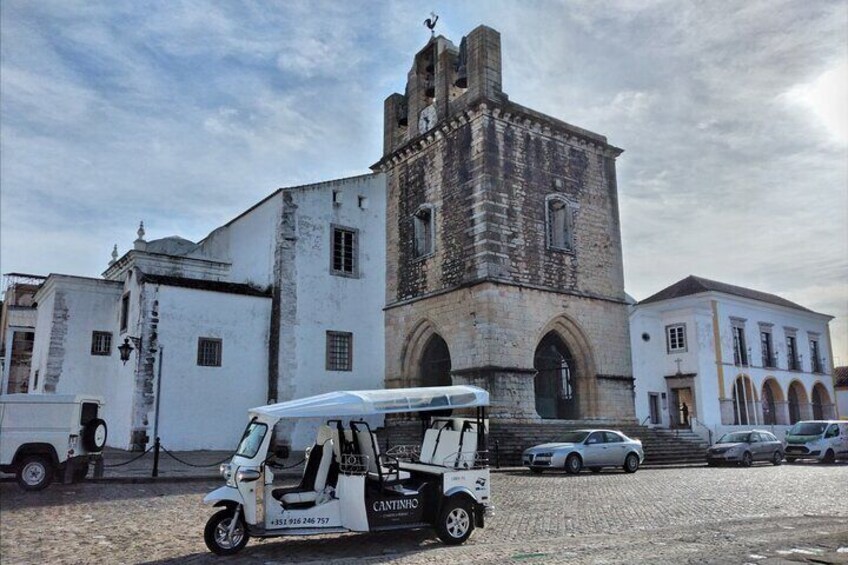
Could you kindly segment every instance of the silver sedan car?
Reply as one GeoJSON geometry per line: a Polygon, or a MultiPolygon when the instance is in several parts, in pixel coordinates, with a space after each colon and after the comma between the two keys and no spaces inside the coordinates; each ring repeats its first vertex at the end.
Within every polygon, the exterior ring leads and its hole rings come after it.
{"type": "Polygon", "coordinates": [[[620,432],[611,430],[578,430],[564,433],[561,442],[543,444],[528,449],[523,452],[522,462],[531,472],[540,473],[547,469],[564,469],[571,474],[579,473],[584,467],[594,472],[598,472],[605,467],[621,467],[628,473],[635,473],[644,459],[644,451],[640,440],[630,438],[620,432]]]}

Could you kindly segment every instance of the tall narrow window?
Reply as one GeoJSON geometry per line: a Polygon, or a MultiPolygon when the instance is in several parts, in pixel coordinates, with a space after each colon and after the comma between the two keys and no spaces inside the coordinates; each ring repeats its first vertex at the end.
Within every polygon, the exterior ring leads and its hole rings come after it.
{"type": "Polygon", "coordinates": [[[357,253],[358,253],[357,230],[343,227],[333,226],[332,230],[331,251],[331,273],[339,276],[358,277],[357,253]]]}
{"type": "Polygon", "coordinates": [[[107,356],[111,355],[112,333],[110,332],[94,331],[92,334],[91,355],[100,356],[107,356]]]}
{"type": "Polygon", "coordinates": [[[685,324],[667,326],[666,330],[667,332],[667,350],[669,353],[676,352],[685,352],[687,348],[686,345],[686,339],[685,324]]]}
{"type": "Polygon", "coordinates": [[[549,197],[547,201],[547,207],[546,214],[548,246],[550,248],[569,251],[573,249],[572,216],[572,208],[570,204],[563,199],[558,197],[549,197]]]}
{"type": "Polygon", "coordinates": [[[819,342],[815,339],[811,339],[810,342],[811,368],[812,372],[819,373],[823,372],[822,369],[822,361],[820,357],[819,346],[819,342]]]}
{"type": "Polygon", "coordinates": [[[414,229],[414,251],[416,257],[421,257],[429,255],[434,252],[434,208],[430,205],[422,205],[416,212],[413,217],[414,229]]]}
{"type": "Polygon", "coordinates": [[[199,337],[198,340],[197,366],[220,367],[222,360],[222,339],[199,337]]]}
{"type": "Polygon", "coordinates": [[[123,295],[121,304],[120,321],[120,330],[123,332],[127,331],[128,327],[129,310],[130,298],[130,293],[128,292],[123,295]]]}
{"type": "Polygon", "coordinates": [[[326,331],[326,369],[330,371],[352,371],[352,340],[353,334],[349,332],[326,331]]]}
{"type": "Polygon", "coordinates": [[[733,325],[733,332],[734,358],[735,365],[748,365],[748,358],[745,338],[744,327],[737,325],[733,325]]]}
{"type": "Polygon", "coordinates": [[[773,352],[772,339],[771,332],[761,330],[760,334],[761,342],[762,366],[765,367],[775,367],[773,352]]]}
{"type": "Polygon", "coordinates": [[[787,353],[787,368],[790,370],[799,370],[797,352],[797,345],[795,336],[790,335],[786,337],[787,353]]]}

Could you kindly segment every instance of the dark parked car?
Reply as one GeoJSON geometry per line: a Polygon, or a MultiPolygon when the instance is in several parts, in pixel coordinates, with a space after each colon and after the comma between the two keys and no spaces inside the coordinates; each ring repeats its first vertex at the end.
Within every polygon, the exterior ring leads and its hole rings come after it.
{"type": "Polygon", "coordinates": [[[714,445],[707,449],[706,458],[708,465],[713,466],[722,463],[732,462],[748,467],[755,461],[768,461],[775,465],[780,465],[784,457],[784,451],[782,442],[769,432],[758,430],[725,433],[714,445]]]}

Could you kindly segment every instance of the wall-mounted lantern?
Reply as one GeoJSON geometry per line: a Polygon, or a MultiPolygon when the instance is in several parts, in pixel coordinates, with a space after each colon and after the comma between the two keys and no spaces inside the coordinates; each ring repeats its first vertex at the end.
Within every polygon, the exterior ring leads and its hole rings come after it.
{"type": "Polygon", "coordinates": [[[127,363],[133,350],[136,348],[140,348],[141,339],[136,337],[128,336],[124,338],[124,343],[117,348],[120,355],[120,359],[125,366],[127,363]],[[135,348],[130,344],[130,340],[135,346],[135,348]]]}

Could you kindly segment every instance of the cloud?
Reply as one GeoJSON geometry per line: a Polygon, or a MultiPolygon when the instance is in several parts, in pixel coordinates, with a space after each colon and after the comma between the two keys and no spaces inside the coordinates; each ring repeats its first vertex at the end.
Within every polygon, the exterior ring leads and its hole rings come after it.
{"type": "MultiPolygon", "coordinates": [[[[413,2],[210,2],[197,0],[144,4],[8,1],[0,3],[0,258],[2,271],[69,272],[96,276],[106,264],[113,243],[126,250],[142,217],[152,238],[175,233],[196,240],[279,187],[365,172],[381,155],[383,99],[402,88],[413,56],[430,35],[421,23],[430,13],[413,2]]],[[[502,0],[479,4],[435,2],[441,18],[437,30],[455,41],[482,22],[502,32],[504,90],[517,102],[604,135],[626,151],[617,161],[627,290],[640,299],[691,273],[776,293],[839,318],[832,324],[836,354],[848,361],[848,161],[845,118],[848,6],[842,1],[800,3],[789,0],[707,3],[660,0],[532,3],[521,6],[502,0]]]]}

